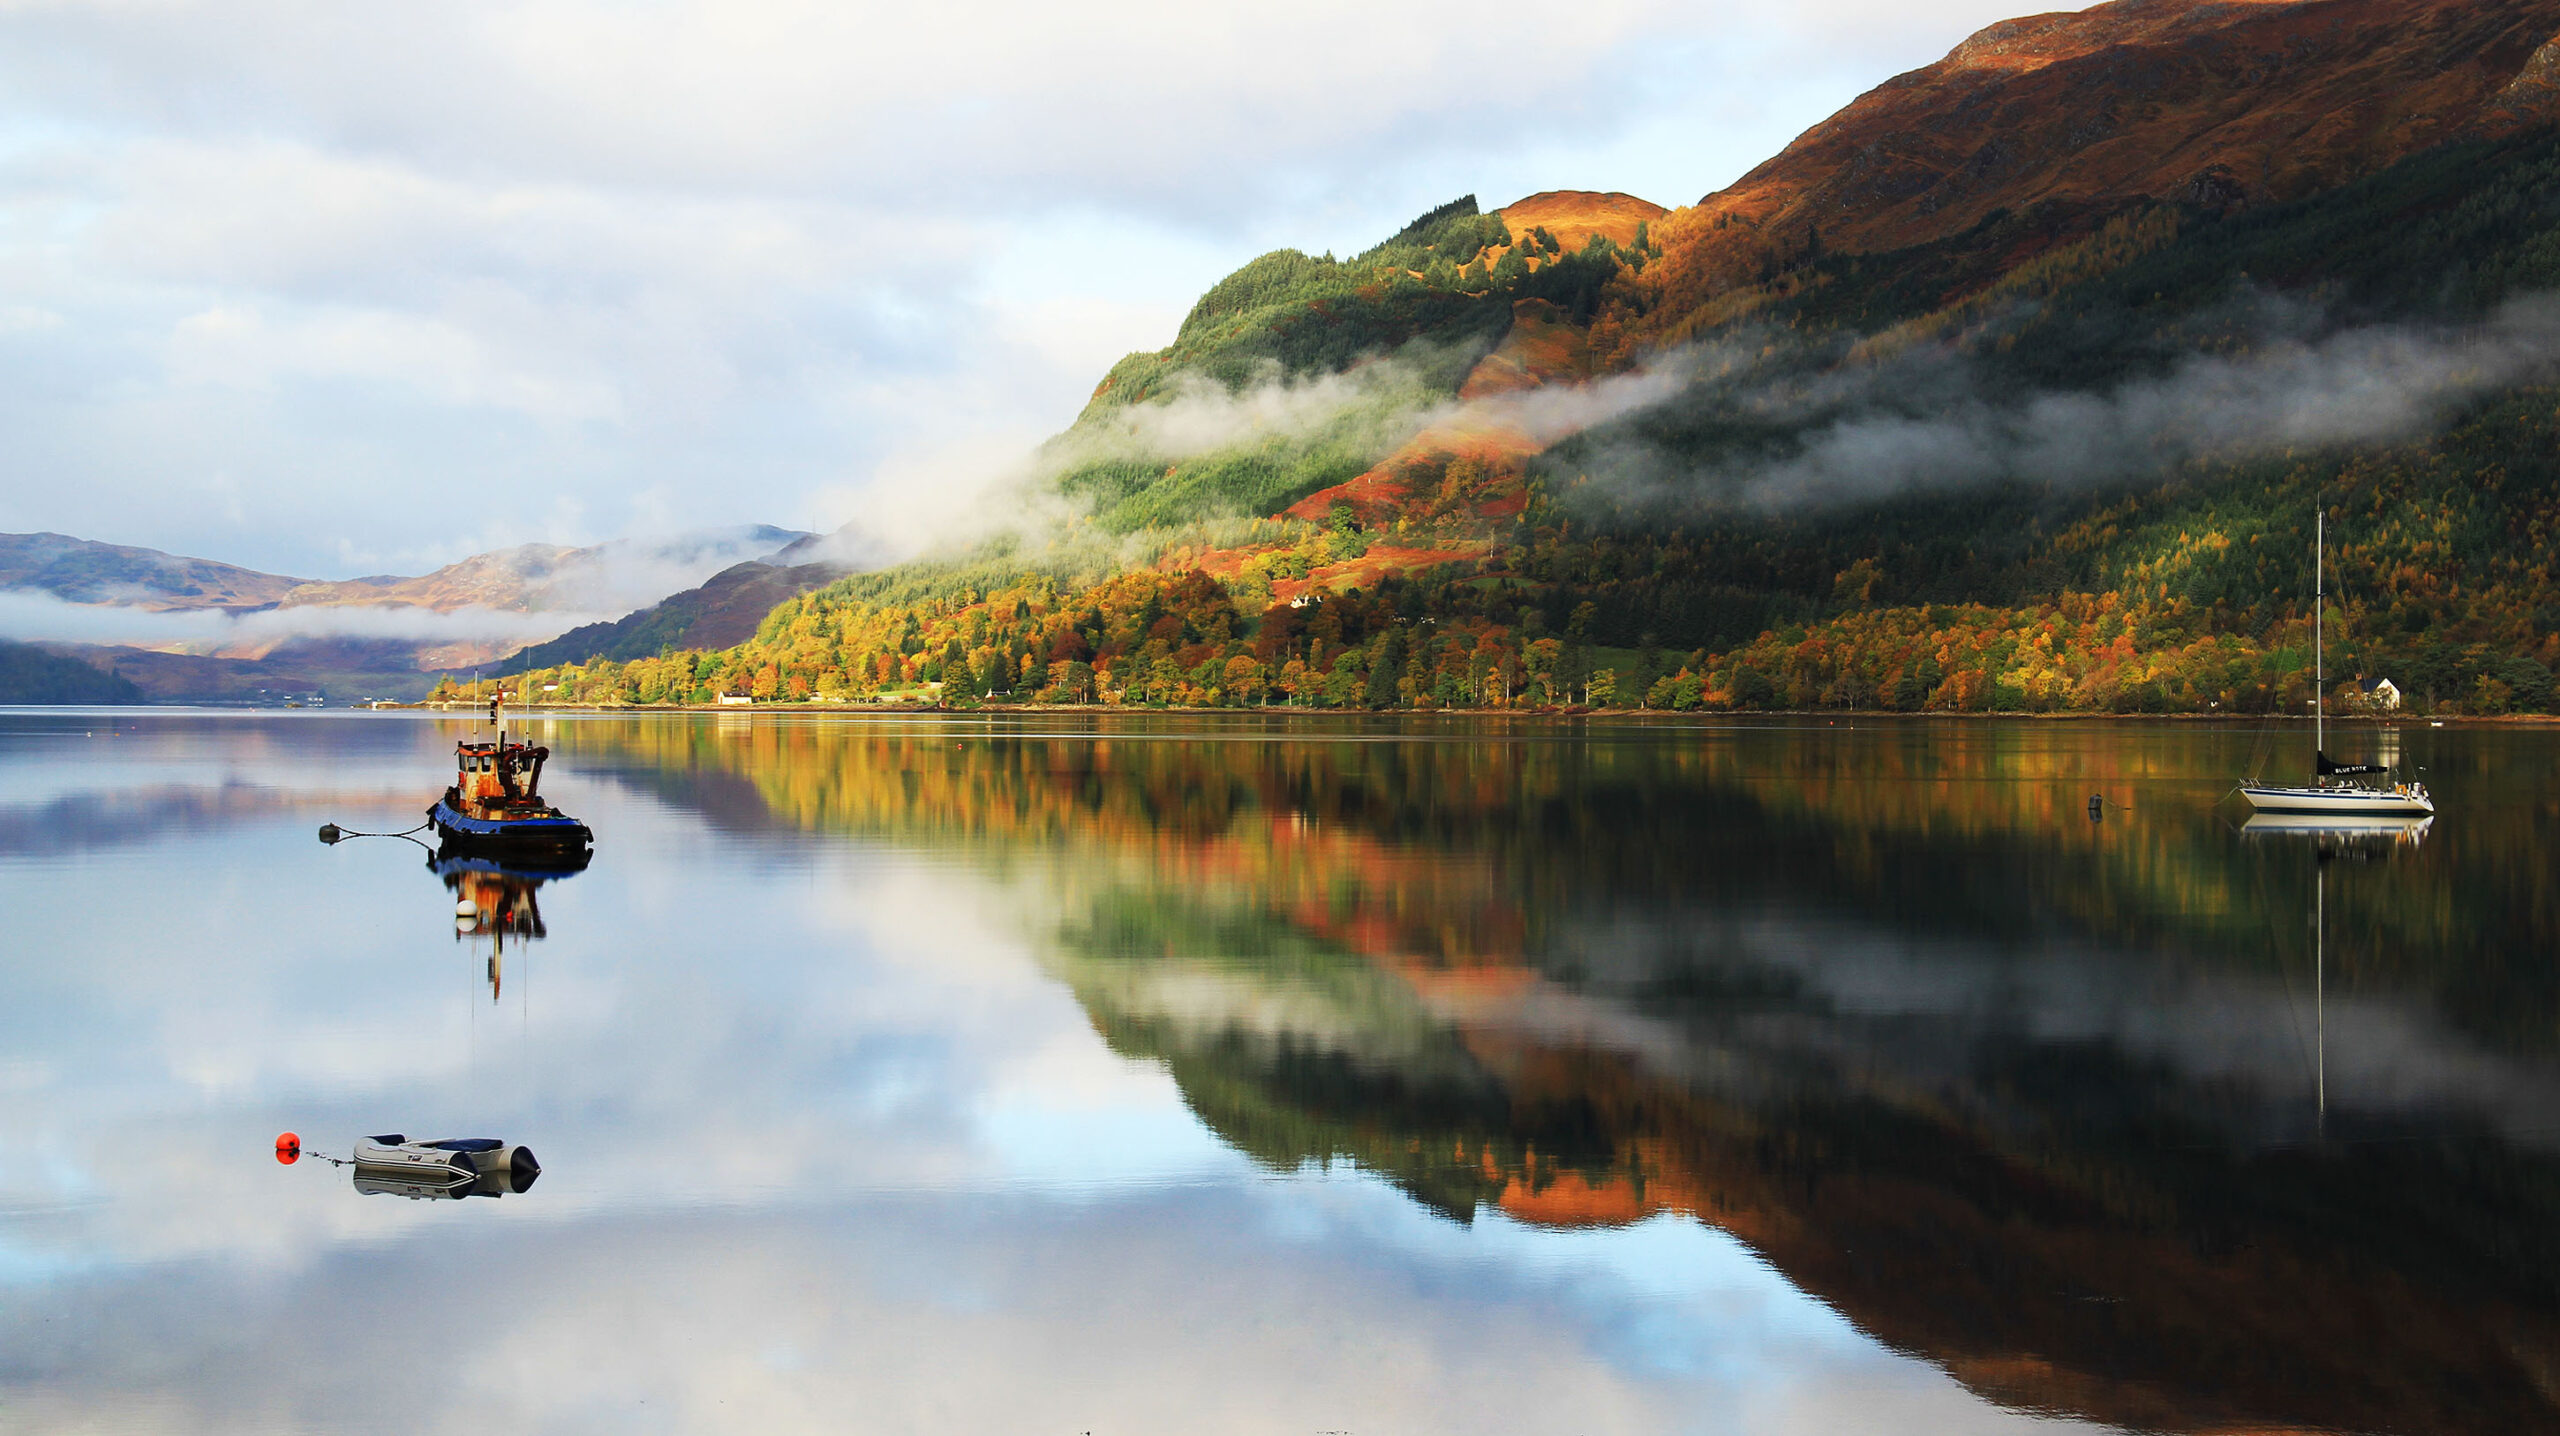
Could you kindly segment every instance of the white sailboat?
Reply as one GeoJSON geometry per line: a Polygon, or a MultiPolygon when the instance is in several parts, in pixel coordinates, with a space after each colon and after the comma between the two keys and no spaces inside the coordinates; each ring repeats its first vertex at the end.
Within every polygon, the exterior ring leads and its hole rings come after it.
{"type": "Polygon", "coordinates": [[[2432,817],[2436,807],[2423,784],[2346,781],[2357,779],[2388,779],[2388,765],[2340,763],[2325,754],[2325,672],[2323,634],[2325,607],[2325,517],[2315,514],[2315,758],[2313,783],[2309,788],[2243,784],[2239,790],[2256,812],[2370,818],[2432,817]]]}

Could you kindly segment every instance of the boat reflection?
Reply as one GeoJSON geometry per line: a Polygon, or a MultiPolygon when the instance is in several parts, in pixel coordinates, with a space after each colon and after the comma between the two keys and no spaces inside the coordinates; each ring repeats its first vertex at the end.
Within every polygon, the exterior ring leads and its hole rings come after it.
{"type": "Polygon", "coordinates": [[[400,1196],[414,1200],[459,1200],[470,1197],[496,1197],[528,1191],[541,1174],[538,1167],[523,1175],[504,1168],[483,1172],[474,1178],[444,1180],[357,1168],[352,1175],[353,1188],[360,1194],[400,1196]]]}
{"type": "Polygon", "coordinates": [[[571,877],[587,868],[590,856],[584,851],[556,853],[535,861],[499,859],[477,850],[461,850],[449,845],[433,851],[427,864],[454,897],[454,933],[456,941],[488,940],[486,974],[494,1004],[501,995],[505,950],[510,936],[520,945],[544,938],[548,934],[538,904],[538,891],[545,883],[571,877]]]}
{"type": "Polygon", "coordinates": [[[2396,848],[2414,849],[2423,843],[2436,820],[2431,816],[2414,818],[2292,813],[2260,813],[2241,824],[2242,836],[2255,840],[2307,840],[2323,852],[2341,854],[2357,851],[2381,856],[2396,848]]]}

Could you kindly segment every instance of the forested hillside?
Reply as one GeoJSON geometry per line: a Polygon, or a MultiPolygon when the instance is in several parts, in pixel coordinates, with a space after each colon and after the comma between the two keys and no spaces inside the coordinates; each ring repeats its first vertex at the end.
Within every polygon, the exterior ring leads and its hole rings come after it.
{"type": "Polygon", "coordinates": [[[1395,707],[1559,704],[2056,711],[2292,711],[2309,695],[2311,515],[2331,525],[2331,678],[2390,677],[2415,705],[2468,713],[2550,709],[2560,616],[2548,545],[2559,512],[2560,138],[2547,114],[2553,4],[2266,0],[2253,6],[2107,5],[2026,37],[1997,27],[1932,69],[1879,88],[1731,191],[1669,215],[1624,196],[1544,195],[1492,215],[1460,199],[1349,261],[1283,251],[1255,260],[1204,295],[1167,349],[1124,359],[1042,457],[1057,526],[837,584],[779,605],[739,647],[545,668],[535,678],[569,701],[870,698],[1395,707]],[[1943,101],[1924,146],[1875,140],[1896,185],[1843,188],[1835,139],[1943,101]],[[2260,103],[2370,110],[2375,85],[2424,83],[2434,111],[2374,130],[2256,115],[2260,103]],[[2067,131],[2014,110],[2092,102],[2079,154],[2112,156],[2104,186],[2017,137],[2067,131]],[[2281,85],[2192,59],[2298,29],[2316,9],[2324,38],[2296,46],[2281,85]],[[2279,123],[2303,146],[2280,175],[2232,169],[2224,132],[2279,123]],[[2129,110],[2122,73],[2156,61],[2177,102],[2129,110]],[[2114,98],[2053,88],[2052,71],[2098,55],[2114,98]],[[2126,146],[2207,158],[2210,182],[2125,160],[2126,146]],[[1831,194],[1854,212],[1817,226],[1792,194],[1831,194]],[[1972,206],[1961,225],[1923,220],[1922,191],[1972,206]],[[2453,67],[2406,42],[2417,32],[2472,46],[2453,67]],[[2005,172],[2017,205],[1981,202],[2005,172]]]}
{"type": "Polygon", "coordinates": [[[123,704],[141,702],[143,695],[135,684],[122,676],[29,644],[0,641],[0,703],[28,705],[123,704]]]}

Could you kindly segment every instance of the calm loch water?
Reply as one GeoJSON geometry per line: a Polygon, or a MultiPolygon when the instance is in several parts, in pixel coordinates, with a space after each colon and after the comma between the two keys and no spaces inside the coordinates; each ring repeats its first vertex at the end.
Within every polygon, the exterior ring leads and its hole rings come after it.
{"type": "Polygon", "coordinates": [[[594,864],[576,874],[489,872],[396,839],[321,846],[316,827],[406,828],[438,787],[460,723],[409,716],[12,712],[0,733],[0,1431],[1909,1432],[2097,1427],[2509,1433],[2560,1423],[2560,732],[2519,729],[2350,729],[2334,751],[2397,750],[2445,807],[2425,832],[2346,836],[2243,832],[2232,782],[2300,768],[2306,734],[2168,724],[1275,724],[1250,718],[660,716],[539,721],[551,795],[600,834],[594,864]],[[339,1156],[360,1133],[505,1137],[540,1153],[533,1189],[489,1200],[370,1194],[325,1161],[276,1162],[280,1130],[339,1156]]]}

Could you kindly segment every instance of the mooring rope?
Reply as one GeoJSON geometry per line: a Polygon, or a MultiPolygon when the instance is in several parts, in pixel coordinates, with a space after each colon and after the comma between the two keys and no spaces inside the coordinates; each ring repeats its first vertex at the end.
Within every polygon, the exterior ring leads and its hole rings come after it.
{"type": "Polygon", "coordinates": [[[333,845],[340,841],[357,838],[391,838],[404,839],[427,846],[414,836],[432,825],[433,819],[429,818],[407,830],[394,833],[382,833],[345,829],[334,823],[323,824],[318,831],[318,838],[325,844],[333,845]]]}

